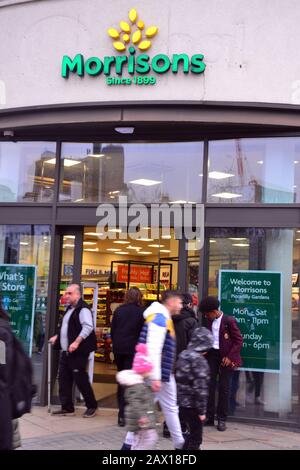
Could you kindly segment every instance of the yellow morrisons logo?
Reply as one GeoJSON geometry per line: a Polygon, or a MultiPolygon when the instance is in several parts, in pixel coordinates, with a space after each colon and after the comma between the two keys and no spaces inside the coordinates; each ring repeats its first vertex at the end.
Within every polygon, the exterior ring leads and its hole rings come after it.
{"type": "Polygon", "coordinates": [[[117,51],[122,52],[126,50],[128,45],[132,44],[136,46],[139,50],[144,51],[148,50],[152,44],[151,39],[156,35],[158,31],[158,27],[154,25],[150,26],[146,28],[145,24],[142,20],[138,19],[138,12],[134,9],[130,9],[128,16],[129,22],[125,21],[120,21],[118,29],[112,27],[108,29],[108,35],[114,40],[113,45],[117,51]]]}

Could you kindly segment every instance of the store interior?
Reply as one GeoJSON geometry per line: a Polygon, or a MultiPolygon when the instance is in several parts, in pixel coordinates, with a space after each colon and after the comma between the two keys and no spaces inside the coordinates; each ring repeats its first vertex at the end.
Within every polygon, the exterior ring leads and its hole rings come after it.
{"type": "MultiPolygon", "coordinates": [[[[97,348],[94,358],[93,377],[93,387],[98,401],[105,406],[115,406],[116,384],[115,380],[116,368],[114,362],[110,332],[113,314],[117,307],[123,303],[126,289],[133,286],[137,287],[142,291],[145,307],[158,298],[165,289],[177,289],[178,273],[178,249],[179,241],[175,239],[173,231],[166,235],[160,232],[159,239],[153,239],[149,228],[143,226],[143,233],[148,235],[137,240],[130,238],[124,239],[121,235],[121,229],[112,230],[108,239],[103,240],[95,227],[84,227],[81,280],[84,300],[89,304],[93,312],[96,326],[97,348]]],[[[60,295],[63,296],[66,285],[71,281],[74,258],[75,236],[66,234],[63,239],[63,247],[60,295]]],[[[63,303],[60,308],[64,308],[63,303]]]]}
{"type": "MultiPolygon", "coordinates": [[[[114,311],[123,301],[127,287],[136,286],[140,288],[146,305],[160,297],[163,290],[178,287],[178,272],[179,240],[176,240],[172,230],[168,236],[160,231],[159,238],[151,238],[151,232],[148,228],[148,235],[138,240],[130,239],[122,239],[121,232],[116,228],[113,238],[102,240],[95,227],[87,226],[83,228],[83,237],[81,278],[84,298],[95,313],[95,321],[98,344],[92,372],[93,386],[100,406],[116,407],[116,395],[115,368],[110,335],[111,322],[114,311]]],[[[220,269],[247,270],[278,270],[283,272],[285,280],[283,318],[284,350],[292,350],[294,355],[298,339],[299,317],[300,230],[293,229],[216,228],[207,230],[208,249],[207,278],[209,295],[218,295],[218,277],[220,269]]],[[[32,350],[32,358],[34,365],[35,382],[39,385],[41,381],[47,305],[49,261],[50,257],[50,232],[48,226],[28,227],[21,232],[17,226],[8,228],[2,235],[2,263],[37,264],[37,281],[35,315],[32,350]]],[[[247,383],[247,375],[242,371],[239,382],[238,401],[240,405],[235,411],[237,416],[276,417],[278,412],[269,405],[270,399],[268,395],[273,386],[269,382],[275,379],[273,374],[264,374],[260,398],[262,403],[255,403],[251,383],[247,383]]],[[[62,256],[60,294],[62,296],[68,284],[72,282],[75,250],[75,235],[70,231],[62,238],[62,256]]],[[[196,295],[198,287],[200,252],[196,242],[189,241],[188,257],[187,282],[189,291],[196,295]]],[[[289,372],[289,376],[283,380],[291,389],[292,402],[287,412],[294,414],[298,406],[298,362],[290,363],[284,366],[289,372]]],[[[61,303],[60,310],[64,311],[65,306],[61,303]]]]}
{"type": "MultiPolygon", "coordinates": [[[[117,406],[114,356],[112,351],[111,332],[111,324],[114,312],[123,301],[126,289],[135,285],[141,289],[145,306],[158,299],[164,290],[178,287],[178,268],[179,240],[176,241],[173,230],[167,235],[161,233],[158,238],[151,238],[151,230],[145,227],[148,235],[136,240],[131,238],[124,239],[121,229],[112,229],[113,238],[102,239],[95,227],[84,227],[81,278],[84,298],[95,314],[97,345],[92,372],[93,386],[96,397],[100,406],[109,407],[117,406]]],[[[287,343],[287,348],[297,337],[299,318],[299,284],[300,258],[300,231],[295,230],[255,229],[210,229],[208,239],[208,295],[218,295],[218,278],[220,269],[247,270],[271,269],[274,258],[271,250],[275,247],[280,247],[285,250],[289,249],[292,255],[289,271],[291,275],[289,300],[285,294],[284,316],[291,324],[291,333],[287,343]]],[[[249,415],[256,417],[275,416],[276,412],[267,404],[272,374],[254,374],[241,372],[239,380],[238,402],[240,406],[233,413],[239,416],[249,415]],[[259,403],[255,402],[253,388],[255,381],[261,380],[259,403]]],[[[61,278],[61,296],[72,278],[74,261],[75,239],[73,235],[64,235],[61,278]]],[[[199,261],[199,249],[194,242],[190,242],[188,253],[188,289],[196,295],[198,287],[199,261]]],[[[292,365],[288,379],[291,388],[292,398],[290,413],[294,413],[298,405],[297,392],[298,384],[296,366],[292,365]]]]}

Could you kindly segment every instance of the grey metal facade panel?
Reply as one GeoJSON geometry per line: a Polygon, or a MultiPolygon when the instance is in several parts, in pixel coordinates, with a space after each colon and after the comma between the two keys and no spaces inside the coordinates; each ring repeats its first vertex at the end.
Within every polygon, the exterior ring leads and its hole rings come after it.
{"type": "MultiPolygon", "coordinates": [[[[283,206],[266,207],[259,205],[234,207],[218,206],[205,206],[205,227],[272,227],[295,228],[300,227],[300,207],[291,205],[283,206]]],[[[20,205],[14,204],[10,205],[0,204],[0,216],[1,224],[53,224],[57,226],[96,226],[100,219],[96,213],[97,205],[91,205],[77,206],[73,204],[67,204],[54,206],[44,205],[20,205]],[[53,208],[56,207],[56,215],[53,220],[53,208]]],[[[195,211],[193,211],[193,224],[196,222],[195,211]]],[[[174,225],[174,219],[171,213],[171,225],[174,225]]],[[[117,224],[119,213],[118,208],[116,208],[117,224]]],[[[149,212],[149,224],[151,223],[150,210],[149,212]]],[[[129,223],[134,217],[128,218],[129,223]]]]}
{"type": "Polygon", "coordinates": [[[272,227],[295,228],[300,227],[300,208],[288,206],[279,208],[277,207],[272,208],[268,207],[258,207],[246,208],[242,207],[238,208],[223,207],[207,207],[205,215],[205,226],[208,227],[266,227],[264,228],[272,227]]]}
{"type": "MultiPolygon", "coordinates": [[[[96,225],[100,221],[100,217],[96,213],[98,205],[86,205],[82,206],[73,204],[71,205],[66,204],[57,206],[56,221],[56,225],[96,225]]],[[[170,217],[165,219],[160,212],[159,217],[159,227],[169,226],[169,219],[170,221],[170,226],[173,227],[174,225],[174,219],[175,217],[174,212],[170,211],[170,217]]],[[[196,220],[196,213],[193,209],[192,216],[192,226],[195,226],[196,220]]],[[[116,205],[115,209],[116,219],[116,223],[118,226],[119,214],[119,209],[116,205]]],[[[151,210],[148,205],[148,225],[152,224],[151,223],[151,210]]],[[[133,215],[128,217],[128,223],[134,220],[137,216],[133,215]]]]}
{"type": "Polygon", "coordinates": [[[296,127],[300,127],[300,113],[290,112],[287,110],[275,110],[255,108],[242,109],[229,107],[212,107],[212,108],[197,106],[177,106],[175,103],[173,107],[167,107],[161,106],[146,108],[124,108],[123,117],[123,121],[134,122],[181,122],[183,123],[190,122],[222,124],[238,124],[261,125],[296,127]]]}
{"type": "Polygon", "coordinates": [[[106,122],[117,122],[121,120],[121,110],[114,107],[110,108],[105,107],[96,109],[93,109],[87,106],[85,109],[75,109],[66,107],[65,109],[50,109],[38,108],[30,112],[22,111],[18,111],[15,113],[0,113],[0,129],[27,127],[38,126],[48,126],[60,124],[72,124],[97,122],[101,123],[106,122]]]}
{"type": "Polygon", "coordinates": [[[57,125],[118,122],[145,123],[158,122],[224,124],[244,124],[264,126],[278,126],[294,128],[300,128],[300,116],[299,107],[294,106],[266,105],[251,103],[237,103],[175,102],[127,103],[84,103],[59,105],[43,106],[5,110],[0,111],[0,129],[17,128],[52,126],[57,125]]]}
{"type": "Polygon", "coordinates": [[[0,204],[0,218],[1,224],[52,224],[52,206],[40,205],[33,206],[21,205],[6,205],[0,204]]]}
{"type": "Polygon", "coordinates": [[[76,226],[81,225],[96,225],[99,219],[96,215],[96,207],[68,207],[67,205],[63,207],[58,206],[56,216],[56,225],[63,225],[67,226],[72,225],[76,226]]]}

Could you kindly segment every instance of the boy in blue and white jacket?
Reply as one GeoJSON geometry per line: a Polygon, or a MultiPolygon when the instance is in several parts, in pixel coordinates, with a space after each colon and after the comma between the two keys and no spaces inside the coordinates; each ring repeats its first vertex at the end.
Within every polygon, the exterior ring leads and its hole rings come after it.
{"type": "MultiPolygon", "coordinates": [[[[154,302],[145,310],[144,315],[145,323],[140,336],[139,343],[147,343],[148,355],[153,365],[153,368],[150,376],[152,389],[155,393],[155,398],[159,403],[172,438],[175,449],[181,449],[184,443],[178,413],[176,384],[174,376],[174,371],[176,348],[176,340],[172,317],[180,313],[182,306],[182,302],[181,295],[175,291],[165,291],[162,296],[162,303],[154,302]]],[[[123,449],[130,448],[132,436],[128,432],[123,449]]]]}

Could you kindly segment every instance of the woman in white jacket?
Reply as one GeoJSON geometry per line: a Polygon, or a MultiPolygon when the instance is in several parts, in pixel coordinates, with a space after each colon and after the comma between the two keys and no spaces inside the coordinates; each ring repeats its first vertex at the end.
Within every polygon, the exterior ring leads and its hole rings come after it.
{"type": "MultiPolygon", "coordinates": [[[[155,394],[155,398],[159,403],[172,438],[175,449],[182,449],[184,442],[179,417],[179,412],[177,402],[177,395],[176,384],[174,374],[176,350],[176,339],[172,316],[180,313],[182,306],[182,299],[180,293],[173,291],[165,291],[162,296],[162,303],[154,302],[145,310],[144,315],[145,323],[141,333],[139,342],[147,344],[149,357],[153,365],[153,368],[150,375],[152,389],[155,394]]],[[[129,432],[121,450],[127,450],[131,449],[132,441],[132,437],[129,432]]]]}

